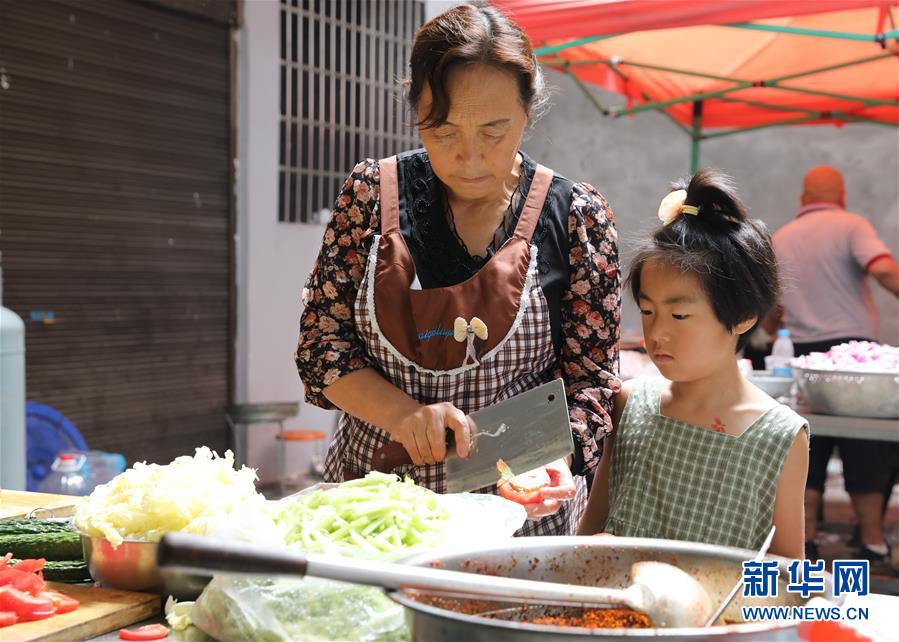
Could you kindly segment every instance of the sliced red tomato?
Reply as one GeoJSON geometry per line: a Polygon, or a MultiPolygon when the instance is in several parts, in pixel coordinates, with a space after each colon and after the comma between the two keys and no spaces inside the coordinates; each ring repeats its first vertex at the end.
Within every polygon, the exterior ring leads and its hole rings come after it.
{"type": "Polygon", "coordinates": [[[24,592],[36,595],[45,588],[45,583],[41,575],[7,567],[8,568],[0,569],[0,586],[10,586],[24,592]]]}
{"type": "Polygon", "coordinates": [[[498,491],[502,497],[520,504],[532,504],[539,503],[543,500],[541,490],[551,482],[548,474],[544,468],[517,476],[514,475],[508,465],[501,458],[496,464],[501,478],[498,484],[498,491]]]}
{"type": "Polygon", "coordinates": [[[119,632],[119,639],[129,641],[144,641],[165,639],[168,635],[169,629],[161,624],[155,624],[147,625],[133,629],[121,629],[119,632]]]}
{"type": "Polygon", "coordinates": [[[21,622],[43,619],[54,615],[55,611],[52,600],[46,597],[36,596],[30,594],[9,586],[0,587],[0,611],[13,612],[21,622]]]}
{"type": "Polygon", "coordinates": [[[499,494],[506,499],[521,504],[534,504],[538,503],[543,499],[539,490],[521,490],[514,487],[508,482],[503,482],[498,485],[499,494]]]}
{"type": "Polygon", "coordinates": [[[75,610],[80,606],[80,602],[74,598],[64,594],[54,591],[44,591],[39,595],[49,598],[53,603],[56,613],[59,614],[67,613],[75,610]]]}
{"type": "Polygon", "coordinates": [[[10,626],[16,623],[18,618],[14,612],[0,611],[0,627],[10,626]]]}
{"type": "Polygon", "coordinates": [[[24,559],[11,566],[10,568],[28,573],[34,573],[41,572],[44,568],[46,564],[46,559],[42,558],[36,559],[24,559]]]}

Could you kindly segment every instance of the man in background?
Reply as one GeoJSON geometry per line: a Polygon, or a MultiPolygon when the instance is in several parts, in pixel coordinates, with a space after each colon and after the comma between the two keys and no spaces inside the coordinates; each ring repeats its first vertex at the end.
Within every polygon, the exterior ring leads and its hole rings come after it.
{"type": "MultiPolygon", "coordinates": [[[[790,331],[796,355],[825,352],[833,346],[852,340],[877,340],[877,315],[868,281],[869,276],[899,298],[899,267],[887,245],[880,239],[871,223],[861,216],[845,211],[845,189],[842,174],[833,167],[819,166],[810,170],[804,178],[801,205],[796,217],[775,233],[773,239],[783,279],[782,322],[790,331]]],[[[883,506],[892,484],[890,465],[891,442],[815,436],[812,430],[805,504],[806,526],[806,558],[818,559],[818,552],[815,540],[829,459],[835,446],[839,449],[846,486],[858,520],[861,556],[875,562],[883,561],[888,552],[883,536],[883,506]]],[[[777,321],[767,324],[766,329],[773,334],[777,321]]]]}

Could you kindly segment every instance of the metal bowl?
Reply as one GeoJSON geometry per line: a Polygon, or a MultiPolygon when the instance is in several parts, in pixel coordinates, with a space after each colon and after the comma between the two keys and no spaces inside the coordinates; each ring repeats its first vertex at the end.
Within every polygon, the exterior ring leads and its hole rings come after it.
{"type": "Polygon", "coordinates": [[[770,371],[765,370],[753,371],[748,380],[768,395],[775,399],[788,395],[793,383],[793,377],[787,377],[773,376],[770,371]]]}
{"type": "MultiPolygon", "coordinates": [[[[742,576],[742,562],[755,558],[755,552],[734,548],[669,540],[607,537],[530,537],[513,539],[506,546],[430,553],[408,558],[405,563],[500,576],[619,588],[630,585],[630,566],[637,561],[654,560],[675,565],[698,580],[716,603],[720,603],[742,576]]],[[[634,640],[657,637],[669,641],[713,639],[718,640],[796,640],[796,621],[742,622],[741,606],[800,606],[806,603],[799,595],[787,591],[789,559],[770,556],[766,559],[778,561],[780,573],[777,596],[773,598],[743,598],[740,593],[724,614],[725,621],[734,622],[705,629],[593,629],[532,624],[527,618],[557,612],[553,607],[533,605],[524,608],[520,605],[493,603],[488,608],[501,611],[501,618],[481,616],[425,604],[411,591],[389,592],[391,598],[404,606],[413,641],[464,640],[468,642],[569,642],[574,639],[634,640]]],[[[832,599],[831,575],[825,574],[825,598],[832,599]]],[[[470,602],[474,609],[484,609],[484,602],[460,601],[470,602]]],[[[842,604],[841,597],[833,603],[842,604]]]]}
{"type": "Polygon", "coordinates": [[[794,367],[793,369],[801,398],[812,412],[834,415],[874,418],[899,418],[899,373],[873,373],[809,369],[794,367]]]}
{"type": "Polygon", "coordinates": [[[211,579],[206,576],[164,572],[157,567],[157,555],[158,543],[138,540],[124,540],[118,547],[114,547],[108,540],[102,537],[92,536],[80,532],[84,556],[92,579],[108,587],[123,590],[153,592],[172,595],[177,599],[188,600],[197,598],[211,579]]]}

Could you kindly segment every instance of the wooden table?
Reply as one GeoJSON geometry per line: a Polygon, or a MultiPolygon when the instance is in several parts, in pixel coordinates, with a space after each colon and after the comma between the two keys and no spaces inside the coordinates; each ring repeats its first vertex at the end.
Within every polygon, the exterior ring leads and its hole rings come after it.
{"type": "MultiPolygon", "coordinates": [[[[25,491],[0,489],[0,519],[25,519],[31,511],[37,508],[44,508],[52,511],[52,517],[69,517],[74,514],[75,508],[80,498],[73,496],[30,492],[25,491]]],[[[43,512],[37,516],[42,519],[51,517],[50,513],[43,512]]]]}
{"type": "Polygon", "coordinates": [[[161,613],[161,600],[159,595],[98,588],[88,585],[76,585],[48,582],[48,588],[75,598],[80,602],[79,608],[72,612],[37,621],[21,623],[0,629],[0,638],[5,642],[76,642],[91,639],[106,633],[117,636],[117,630],[161,613]]]}

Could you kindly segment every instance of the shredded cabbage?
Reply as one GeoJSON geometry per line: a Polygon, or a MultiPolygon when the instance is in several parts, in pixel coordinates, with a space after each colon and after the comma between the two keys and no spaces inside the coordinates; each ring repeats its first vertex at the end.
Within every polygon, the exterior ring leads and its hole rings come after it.
{"type": "Polygon", "coordinates": [[[308,552],[338,553],[343,555],[366,554],[389,554],[422,546],[437,545],[446,535],[450,514],[436,493],[416,485],[409,477],[400,482],[397,476],[372,471],[364,478],[346,482],[335,488],[318,490],[289,503],[276,518],[277,522],[287,528],[286,544],[308,552]]]}
{"type": "Polygon", "coordinates": [[[265,502],[264,497],[255,490],[256,471],[245,466],[238,470],[234,469],[234,456],[230,450],[222,457],[205,446],[196,449],[195,456],[180,456],[167,465],[138,463],[106,484],[98,486],[90,495],[79,502],[74,519],[75,528],[88,535],[105,538],[116,548],[125,540],[158,541],[166,532],[179,531],[204,535],[211,521],[251,502],[265,502]]]}
{"type": "Polygon", "coordinates": [[[169,625],[173,630],[178,631],[186,629],[193,624],[190,618],[190,613],[194,605],[194,601],[188,601],[180,602],[169,594],[164,607],[164,611],[165,617],[169,625]]]}

